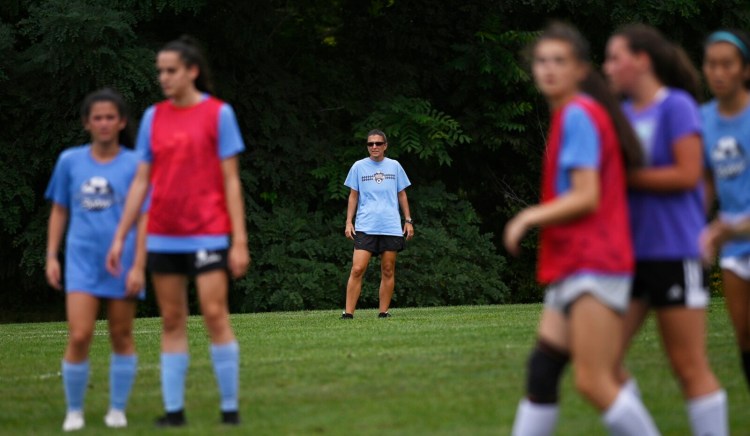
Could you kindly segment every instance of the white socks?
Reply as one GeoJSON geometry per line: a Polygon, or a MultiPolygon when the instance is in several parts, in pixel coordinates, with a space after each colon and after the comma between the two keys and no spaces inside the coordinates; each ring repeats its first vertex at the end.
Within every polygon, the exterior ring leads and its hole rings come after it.
{"type": "Polygon", "coordinates": [[[558,404],[543,404],[533,403],[525,398],[519,403],[512,431],[512,436],[546,436],[552,434],[557,423],[559,412],[559,408],[558,404]]]}
{"type": "Polygon", "coordinates": [[[612,436],[649,436],[660,435],[651,417],[639,399],[626,389],[621,389],[613,404],[606,410],[602,416],[605,425],[612,436]]]}
{"type": "Polygon", "coordinates": [[[687,401],[687,410],[693,434],[696,436],[728,436],[727,396],[725,391],[721,389],[713,393],[687,401]]]}
{"type": "Polygon", "coordinates": [[[631,377],[623,384],[622,389],[630,393],[637,398],[642,399],[640,390],[636,380],[634,377],[631,377]]]}

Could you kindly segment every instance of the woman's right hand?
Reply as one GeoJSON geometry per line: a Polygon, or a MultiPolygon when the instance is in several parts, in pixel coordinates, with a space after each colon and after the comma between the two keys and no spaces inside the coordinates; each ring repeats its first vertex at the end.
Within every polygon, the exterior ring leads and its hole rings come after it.
{"type": "Polygon", "coordinates": [[[353,223],[349,222],[346,223],[345,231],[345,235],[348,239],[353,240],[356,233],[354,227],[353,223]]]}
{"type": "Polygon", "coordinates": [[[123,249],[122,242],[119,238],[114,238],[107,254],[106,261],[106,267],[109,273],[116,277],[121,274],[121,258],[123,249]]]}
{"type": "Polygon", "coordinates": [[[699,240],[700,249],[703,260],[706,265],[712,264],[719,250],[724,243],[731,238],[733,234],[732,230],[732,226],[718,219],[710,223],[701,233],[699,240]]]}
{"type": "Polygon", "coordinates": [[[48,257],[46,261],[45,273],[48,284],[53,288],[57,290],[62,290],[61,279],[61,269],[59,261],[56,257],[48,257]]]}

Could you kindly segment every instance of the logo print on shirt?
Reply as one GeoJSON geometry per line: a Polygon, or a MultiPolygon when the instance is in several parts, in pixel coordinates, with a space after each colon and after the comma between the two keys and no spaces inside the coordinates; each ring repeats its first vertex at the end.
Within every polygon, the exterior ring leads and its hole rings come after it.
{"type": "Polygon", "coordinates": [[[385,174],[381,171],[378,171],[371,176],[362,176],[362,182],[370,181],[374,180],[377,184],[381,184],[385,180],[396,180],[396,174],[385,174]]]}
{"type": "Polygon", "coordinates": [[[95,176],[85,181],[81,186],[79,196],[81,207],[90,211],[101,211],[110,208],[115,202],[115,196],[113,188],[105,177],[95,176]]]}
{"type": "Polygon", "coordinates": [[[745,158],[743,150],[737,139],[731,136],[726,136],[719,139],[711,152],[711,158],[713,161],[716,175],[721,178],[733,178],[744,172],[747,167],[747,162],[745,158]]]}

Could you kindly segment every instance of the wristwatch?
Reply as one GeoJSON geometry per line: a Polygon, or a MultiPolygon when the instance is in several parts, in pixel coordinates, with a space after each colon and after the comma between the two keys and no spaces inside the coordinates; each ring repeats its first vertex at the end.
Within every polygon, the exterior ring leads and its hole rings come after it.
{"type": "Polygon", "coordinates": [[[405,219],[405,223],[408,224],[412,224],[413,226],[413,219],[409,218],[411,219],[405,219]]]}

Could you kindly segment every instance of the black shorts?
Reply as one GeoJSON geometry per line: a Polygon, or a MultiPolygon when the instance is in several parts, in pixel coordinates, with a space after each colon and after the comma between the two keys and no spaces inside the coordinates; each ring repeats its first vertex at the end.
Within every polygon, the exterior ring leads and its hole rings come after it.
{"type": "Polygon", "coordinates": [[[654,308],[672,307],[704,308],[708,305],[709,295],[707,276],[700,261],[696,259],[686,259],[682,260],[654,261],[637,261],[631,296],[635,299],[645,300],[654,308]]]}
{"type": "Polygon", "coordinates": [[[228,249],[222,249],[220,250],[201,250],[191,253],[174,253],[148,252],[147,259],[147,265],[148,269],[151,273],[164,274],[178,274],[193,277],[203,273],[215,270],[228,270],[228,249]]]}
{"type": "Polygon", "coordinates": [[[375,255],[379,255],[386,251],[401,252],[405,247],[405,238],[402,236],[380,235],[370,235],[363,232],[355,232],[354,245],[355,250],[365,250],[370,252],[375,255]]]}

